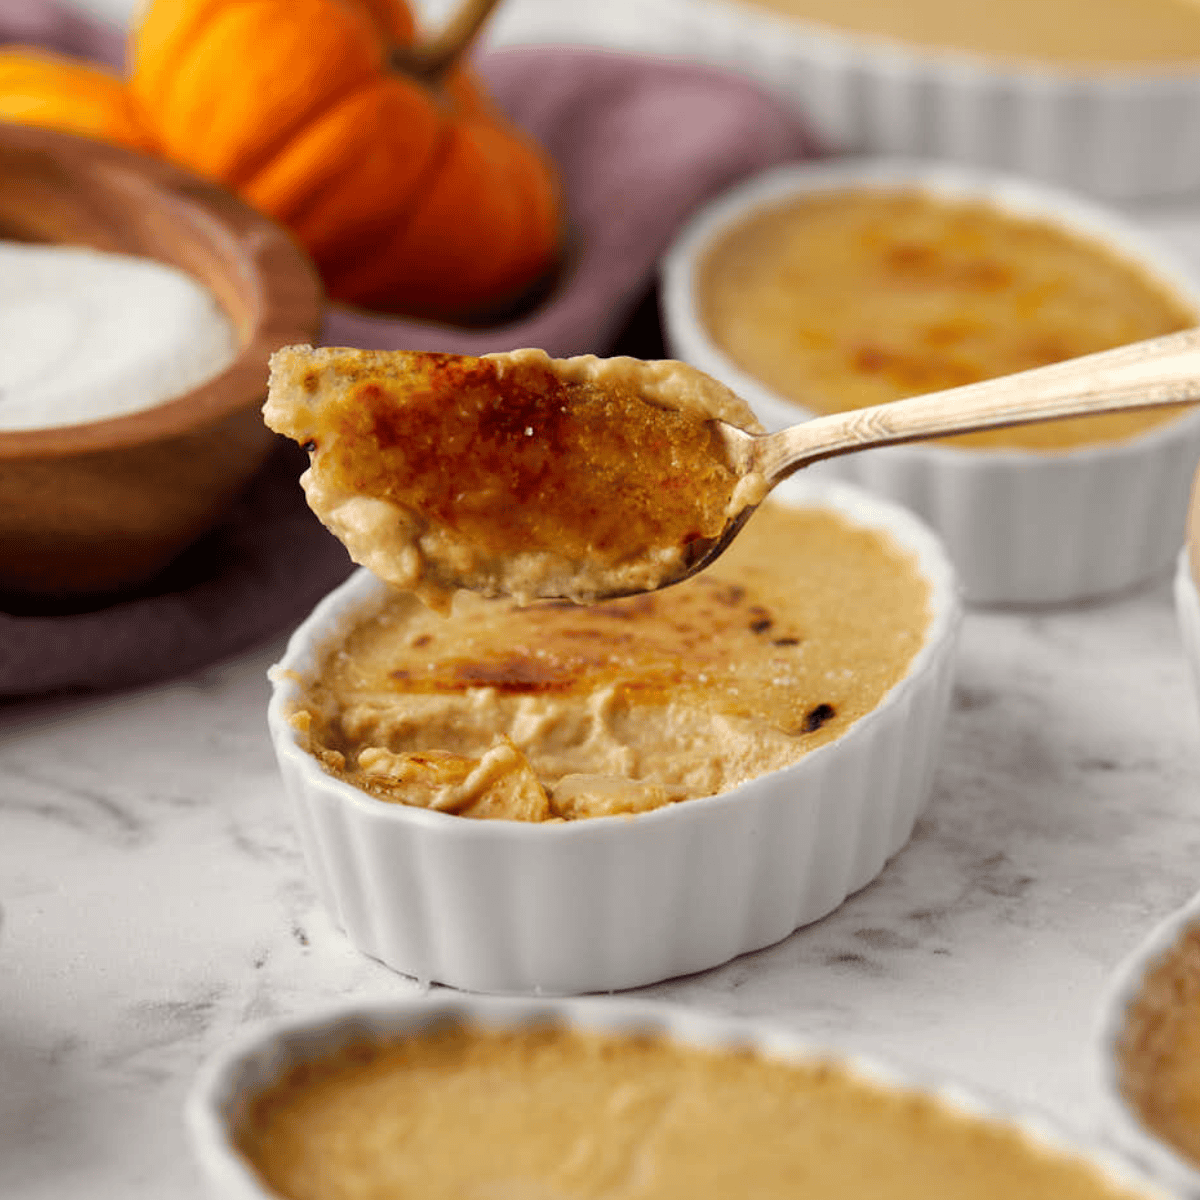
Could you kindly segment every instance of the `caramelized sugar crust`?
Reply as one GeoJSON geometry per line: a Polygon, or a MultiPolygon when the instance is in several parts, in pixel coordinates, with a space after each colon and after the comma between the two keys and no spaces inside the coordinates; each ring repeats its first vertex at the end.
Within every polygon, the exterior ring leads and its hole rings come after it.
{"type": "Polygon", "coordinates": [[[537,350],[477,358],[441,354],[288,348],[274,360],[267,423],[310,448],[312,465],[304,480],[310,503],[359,560],[386,579],[442,601],[439,591],[460,584],[488,594],[563,595],[586,601],[599,592],[655,586],[658,570],[679,559],[693,541],[721,533],[739,484],[710,418],[727,410],[747,421],[749,411],[735,404],[713,410],[684,402],[661,384],[664,366],[680,377],[685,392],[694,372],[680,364],[647,364],[631,359],[552,360],[537,350]]]}
{"type": "Polygon", "coordinates": [[[271,1189],[286,1200],[395,1200],[399,1197],[522,1197],[561,1200],[722,1200],[735,1196],[787,1200],[800,1196],[849,1200],[996,1200],[1132,1200],[1132,1192],[1109,1183],[1088,1164],[1033,1144],[1011,1128],[962,1115],[921,1094],[883,1089],[832,1063],[788,1064],[748,1052],[691,1048],[654,1036],[592,1034],[542,1026],[500,1032],[453,1024],[390,1041],[360,1043],[294,1070],[254,1099],[236,1136],[239,1148],[271,1189]]]}
{"type": "Polygon", "coordinates": [[[1119,1052],[1119,1074],[1121,1090],[1147,1127],[1200,1168],[1200,925],[1193,925],[1148,973],[1141,990],[1129,1010],[1119,1052]]]}
{"type": "MultiPolygon", "coordinates": [[[[977,202],[950,200],[901,189],[839,192],[797,198],[750,217],[716,242],[702,263],[697,277],[702,318],[715,342],[737,363],[781,395],[818,414],[857,408],[1006,375],[1196,325],[1196,312],[1139,268],[1100,243],[1035,220],[1022,219],[977,202]]],[[[968,434],[942,440],[966,448],[1015,447],[1042,452],[1129,438],[1186,410],[1172,409],[1106,414],[968,434]]]]}
{"type": "Polygon", "coordinates": [[[379,797],[476,816],[565,819],[652,808],[671,801],[712,794],[789,763],[842,733],[876,705],[907,669],[929,625],[928,588],[912,557],[876,532],[854,526],[832,512],[766,503],[727,552],[708,571],[665,591],[583,607],[555,601],[524,606],[460,594],[449,618],[438,617],[407,596],[393,595],[377,613],[366,614],[328,650],[317,679],[307,681],[298,719],[308,746],[330,770],[379,797]]]}

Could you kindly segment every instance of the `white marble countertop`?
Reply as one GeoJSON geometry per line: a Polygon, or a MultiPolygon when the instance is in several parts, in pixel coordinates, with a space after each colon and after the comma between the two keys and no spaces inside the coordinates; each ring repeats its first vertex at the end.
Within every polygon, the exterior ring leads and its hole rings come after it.
{"type": "MultiPolygon", "coordinates": [[[[972,612],[965,623],[956,698],[931,802],[910,843],[875,882],[827,918],[772,947],[709,972],[645,989],[645,994],[725,1012],[770,1017],[825,1040],[951,1076],[1056,1115],[1076,1130],[1093,1131],[1102,1115],[1089,1048],[1101,992],[1114,966],[1159,920],[1200,888],[1200,721],[1174,619],[1169,582],[1161,578],[1133,595],[1085,608],[1034,613],[972,612]]],[[[421,987],[357,953],[317,904],[293,832],[265,726],[266,672],[281,642],[170,684],[100,698],[32,702],[0,709],[0,1195],[13,1200],[195,1200],[203,1189],[185,1141],[180,1107],[199,1062],[247,1023],[338,1001],[414,994],[421,987]]],[[[1200,202],[1140,214],[1200,268],[1200,202]]],[[[128,0],[95,0],[93,8],[122,19],[128,0]]],[[[505,28],[519,41],[518,0],[505,28]]]]}

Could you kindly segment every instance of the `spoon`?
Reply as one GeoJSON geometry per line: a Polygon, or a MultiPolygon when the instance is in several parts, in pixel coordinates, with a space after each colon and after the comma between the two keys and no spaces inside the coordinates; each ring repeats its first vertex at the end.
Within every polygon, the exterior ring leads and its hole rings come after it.
{"type": "MultiPolygon", "coordinates": [[[[765,481],[764,495],[800,468],[820,460],[873,447],[1067,417],[1180,404],[1200,400],[1200,327],[1014,374],[884,404],[820,416],[772,434],[754,435],[721,421],[713,422],[723,441],[730,466],[739,477],[757,472],[765,481]]],[[[690,542],[679,570],[661,581],[660,588],[674,584],[709,566],[729,546],[762,498],[733,514],[720,534],[690,542]]]]}

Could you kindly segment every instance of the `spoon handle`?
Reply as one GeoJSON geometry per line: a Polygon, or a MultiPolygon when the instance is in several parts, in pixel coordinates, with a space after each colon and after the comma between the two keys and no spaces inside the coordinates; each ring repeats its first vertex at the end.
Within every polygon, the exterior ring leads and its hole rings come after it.
{"type": "Polygon", "coordinates": [[[1003,377],[884,404],[817,417],[761,439],[758,449],[760,467],[773,483],[810,462],[867,447],[1065,417],[1200,401],[1200,327],[1003,377]]]}

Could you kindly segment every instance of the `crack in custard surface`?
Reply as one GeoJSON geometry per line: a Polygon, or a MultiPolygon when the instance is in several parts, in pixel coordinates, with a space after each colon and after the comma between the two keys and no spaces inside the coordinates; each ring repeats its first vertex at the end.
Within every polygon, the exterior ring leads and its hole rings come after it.
{"type": "Polygon", "coordinates": [[[551,595],[587,602],[604,593],[650,589],[679,570],[692,543],[719,535],[731,514],[766,488],[738,477],[728,464],[713,417],[757,429],[749,410],[722,386],[682,364],[586,357],[554,361],[538,350],[471,358],[444,354],[291,348],[274,357],[266,422],[311,449],[311,465],[303,480],[310,504],[359,561],[392,584],[414,591],[433,606],[444,608],[455,586],[526,600],[551,595]]]}
{"type": "Polygon", "coordinates": [[[409,595],[393,594],[357,617],[326,647],[314,678],[306,680],[295,720],[305,747],[331,772],[378,797],[467,816],[543,821],[636,812],[722,791],[793,762],[842,733],[877,705],[904,673],[922,644],[929,621],[929,589],[912,556],[880,533],[854,525],[833,511],[767,503],[753,516],[730,549],[707,571],[668,590],[584,607],[556,601],[527,605],[460,593],[449,617],[438,617],[409,595]]]}
{"type": "Polygon", "coordinates": [[[235,1134],[237,1147],[270,1188],[285,1200],[398,1200],[409,1197],[496,1200],[938,1200],[1131,1200],[1149,1194],[1110,1182],[1098,1167],[1001,1122],[980,1118],[920,1092],[881,1085],[835,1062],[790,1062],[746,1049],[703,1049],[651,1034],[596,1034],[539,1023],[512,1031],[445,1023],[408,1036],[361,1040],[340,1051],[299,1065],[251,1098],[235,1134]]]}

